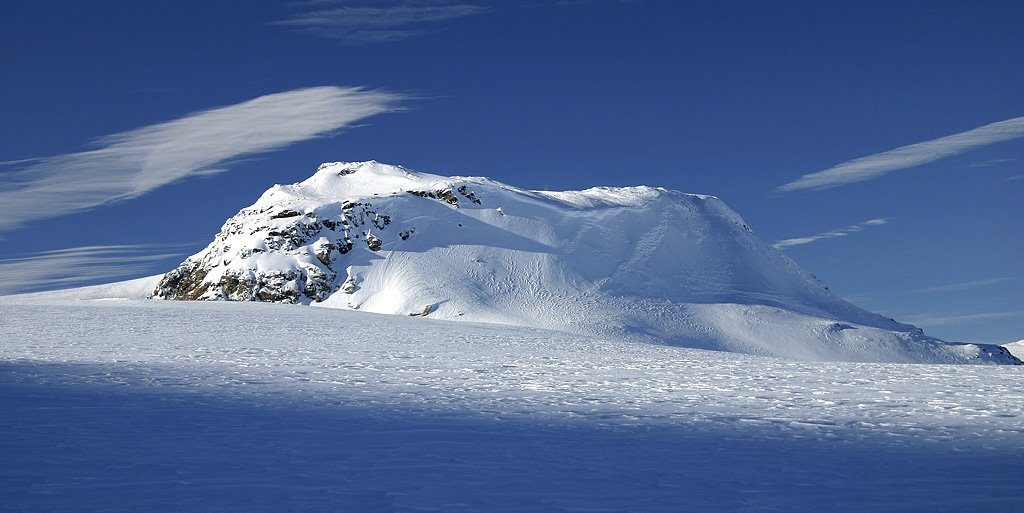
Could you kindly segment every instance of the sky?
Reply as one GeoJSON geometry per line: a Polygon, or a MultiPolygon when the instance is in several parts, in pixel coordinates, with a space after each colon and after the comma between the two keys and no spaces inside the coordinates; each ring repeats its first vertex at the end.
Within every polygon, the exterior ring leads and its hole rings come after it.
{"type": "Polygon", "coordinates": [[[780,248],[846,299],[949,340],[1000,343],[1024,338],[1024,3],[1014,1],[801,2],[612,0],[493,2],[459,0],[258,2],[224,1],[1,2],[0,7],[0,265],[0,293],[82,285],[162,273],[208,243],[224,221],[274,184],[301,181],[322,162],[376,160],[440,174],[486,176],[524,188],[561,190],[643,184],[718,196],[740,213],[759,236],[780,248]]]}

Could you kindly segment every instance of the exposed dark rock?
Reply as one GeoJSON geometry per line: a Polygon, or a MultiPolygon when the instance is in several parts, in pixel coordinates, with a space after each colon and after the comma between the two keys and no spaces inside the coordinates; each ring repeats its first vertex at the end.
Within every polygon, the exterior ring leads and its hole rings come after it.
{"type": "Polygon", "coordinates": [[[342,293],[349,294],[353,294],[357,289],[354,276],[348,274],[348,276],[344,283],[341,285],[340,290],[342,293]]]}
{"type": "Polygon", "coordinates": [[[261,248],[248,248],[241,252],[241,258],[247,258],[255,254],[264,252],[265,250],[261,248]]]}
{"type": "Polygon", "coordinates": [[[271,217],[271,219],[275,219],[293,217],[298,216],[301,214],[293,210],[286,209],[278,213],[271,217]]]}
{"type": "Polygon", "coordinates": [[[351,239],[346,236],[343,240],[339,242],[336,248],[339,253],[343,255],[348,253],[352,249],[354,245],[351,239]]]}
{"type": "Polygon", "coordinates": [[[369,231],[365,232],[366,241],[367,245],[370,250],[375,252],[380,250],[382,243],[381,239],[375,236],[369,231]]]}
{"type": "Polygon", "coordinates": [[[409,190],[408,193],[415,196],[443,201],[451,205],[458,207],[458,198],[451,189],[441,189],[433,191],[427,191],[409,190]]]}
{"type": "Polygon", "coordinates": [[[457,188],[458,192],[472,202],[479,205],[481,204],[481,202],[474,192],[470,191],[466,185],[463,185],[457,188]]]}
{"type": "Polygon", "coordinates": [[[431,304],[427,304],[422,311],[409,313],[409,316],[420,316],[424,317],[430,314],[434,306],[431,304]]]}
{"type": "Polygon", "coordinates": [[[187,261],[178,267],[165,274],[159,283],[154,296],[165,299],[196,300],[209,289],[209,283],[203,282],[208,272],[200,266],[192,265],[187,261]]]}
{"type": "Polygon", "coordinates": [[[220,288],[223,295],[234,300],[246,301],[251,300],[252,296],[251,291],[252,287],[252,283],[250,278],[246,276],[242,276],[232,273],[225,273],[219,282],[220,288]]]}
{"type": "MultiPolygon", "coordinates": [[[[338,270],[345,268],[346,256],[355,248],[355,240],[363,240],[369,250],[376,252],[381,250],[393,220],[392,213],[365,201],[349,200],[315,211],[278,206],[248,207],[226,221],[209,247],[164,275],[151,297],[166,299],[256,301],[287,303],[323,301],[339,288],[351,294],[357,289],[351,276],[338,285],[338,270]],[[263,268],[266,254],[275,254],[291,259],[296,267],[287,271],[263,268]],[[245,240],[248,247],[232,248],[228,241],[245,240]]],[[[436,200],[458,203],[455,194],[450,191],[433,192],[436,200]]],[[[407,240],[414,229],[391,235],[407,240]]],[[[342,168],[338,174],[347,174],[353,171],[342,168]]]]}
{"type": "Polygon", "coordinates": [[[318,243],[314,248],[314,254],[318,260],[326,266],[330,266],[332,262],[331,259],[331,253],[337,249],[336,245],[325,240],[321,243],[318,243]]]}

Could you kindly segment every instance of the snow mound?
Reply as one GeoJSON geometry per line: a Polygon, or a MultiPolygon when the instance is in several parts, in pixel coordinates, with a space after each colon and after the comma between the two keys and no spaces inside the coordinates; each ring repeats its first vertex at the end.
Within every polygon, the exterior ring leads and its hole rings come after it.
{"type": "Polygon", "coordinates": [[[717,198],[650,187],[602,187],[569,192],[527,191],[485,178],[440,176],[371,161],[325,163],[303,183],[273,186],[254,203],[228,220],[209,246],[163,276],[152,295],[161,299],[256,301],[303,304],[378,313],[530,326],[602,337],[652,341],[674,345],[809,360],[966,363],[1020,363],[1000,346],[949,344],[923,335],[919,329],[860,309],[832,295],[824,285],[782,253],[756,237],[742,218],[717,198]]]}

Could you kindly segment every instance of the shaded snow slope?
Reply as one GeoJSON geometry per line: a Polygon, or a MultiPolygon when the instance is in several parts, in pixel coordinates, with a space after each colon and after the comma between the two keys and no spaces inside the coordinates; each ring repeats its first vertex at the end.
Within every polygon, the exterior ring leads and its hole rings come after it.
{"type": "Polygon", "coordinates": [[[324,164],[305,182],[271,188],[255,203],[228,220],[212,244],[163,277],[154,293],[155,298],[284,302],[381,313],[532,326],[598,336],[649,340],[683,346],[803,359],[910,362],[1015,362],[998,346],[950,345],[924,335],[916,328],[864,311],[830,294],[822,284],[779,251],[755,237],[743,219],[717,198],[648,187],[597,188],[571,192],[526,191],[484,178],[445,177],[372,162],[324,164]]]}
{"type": "Polygon", "coordinates": [[[0,299],[0,511],[27,513],[138,511],[215,512],[349,511],[358,512],[769,512],[788,511],[869,512],[1024,512],[1020,481],[1024,466],[1023,367],[802,362],[598,338],[521,327],[436,320],[274,304],[66,299],[38,296],[0,299]]]}

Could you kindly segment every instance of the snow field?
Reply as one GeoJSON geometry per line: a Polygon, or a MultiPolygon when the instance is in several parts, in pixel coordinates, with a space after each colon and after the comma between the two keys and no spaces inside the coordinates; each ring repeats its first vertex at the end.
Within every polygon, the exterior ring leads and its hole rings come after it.
{"type": "Polygon", "coordinates": [[[0,300],[0,433],[1,509],[12,511],[662,511],[1022,511],[1024,502],[1019,486],[1024,470],[1024,421],[1021,367],[804,362],[596,338],[544,330],[272,304],[78,299],[54,294],[0,300]]]}

